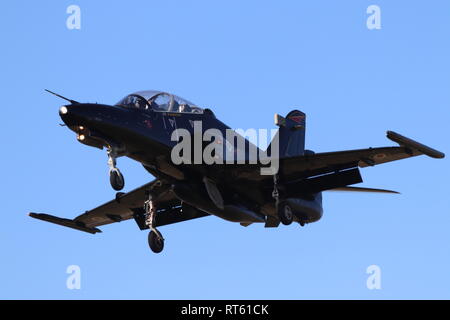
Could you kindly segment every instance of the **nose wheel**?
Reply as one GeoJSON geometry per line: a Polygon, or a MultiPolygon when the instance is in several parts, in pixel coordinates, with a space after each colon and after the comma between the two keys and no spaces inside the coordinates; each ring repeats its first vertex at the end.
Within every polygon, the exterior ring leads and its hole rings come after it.
{"type": "Polygon", "coordinates": [[[110,171],[110,183],[113,189],[117,191],[119,191],[123,189],[125,182],[124,183],[124,178],[122,174],[119,170],[119,169],[116,168],[110,171]]]}
{"type": "Polygon", "coordinates": [[[116,166],[116,161],[117,153],[112,149],[108,149],[108,162],[110,179],[110,183],[113,189],[117,191],[119,191],[123,189],[125,184],[125,181],[123,176],[119,169],[116,166]]]}
{"type": "Polygon", "coordinates": [[[164,239],[159,231],[153,226],[155,218],[156,212],[156,208],[152,200],[152,196],[149,192],[148,199],[144,204],[144,208],[146,213],[146,218],[145,223],[149,228],[151,230],[148,236],[148,243],[151,250],[155,253],[159,253],[163,251],[164,245],[164,239]]]}

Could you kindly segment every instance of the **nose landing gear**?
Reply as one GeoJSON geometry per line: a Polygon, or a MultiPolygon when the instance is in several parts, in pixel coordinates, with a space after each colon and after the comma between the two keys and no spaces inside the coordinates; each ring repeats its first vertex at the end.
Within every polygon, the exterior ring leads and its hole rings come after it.
{"type": "Polygon", "coordinates": [[[146,218],[145,223],[149,228],[151,230],[148,236],[148,243],[151,250],[155,253],[159,253],[163,251],[164,245],[164,239],[159,231],[153,226],[156,212],[156,208],[152,200],[150,192],[147,199],[144,204],[144,208],[146,213],[146,218]]]}
{"type": "Polygon", "coordinates": [[[125,182],[124,178],[122,174],[118,168],[116,167],[116,163],[117,153],[112,148],[108,148],[108,162],[110,179],[110,183],[113,189],[117,191],[119,191],[123,189],[125,182]]]}

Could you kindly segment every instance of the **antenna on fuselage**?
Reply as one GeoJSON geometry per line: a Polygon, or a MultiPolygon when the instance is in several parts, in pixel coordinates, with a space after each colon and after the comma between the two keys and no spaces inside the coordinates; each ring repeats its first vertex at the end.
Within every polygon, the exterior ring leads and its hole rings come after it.
{"type": "Polygon", "coordinates": [[[70,102],[72,104],[79,104],[79,102],[65,97],[49,90],[47,89],[44,90],[58,97],[70,102]]]}

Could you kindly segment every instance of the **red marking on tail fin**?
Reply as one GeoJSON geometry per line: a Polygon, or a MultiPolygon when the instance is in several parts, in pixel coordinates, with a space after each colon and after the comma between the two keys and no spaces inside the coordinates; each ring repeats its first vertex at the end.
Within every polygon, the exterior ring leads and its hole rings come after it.
{"type": "Polygon", "coordinates": [[[304,115],[293,115],[288,118],[291,120],[292,120],[297,123],[300,123],[304,121],[305,117],[304,115]]]}

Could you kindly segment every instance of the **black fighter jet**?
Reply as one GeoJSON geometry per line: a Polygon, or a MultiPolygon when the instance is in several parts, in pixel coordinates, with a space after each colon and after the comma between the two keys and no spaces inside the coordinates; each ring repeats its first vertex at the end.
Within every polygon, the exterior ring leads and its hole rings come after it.
{"type": "Polygon", "coordinates": [[[193,103],[169,93],[157,91],[143,91],[128,95],[113,106],[100,104],[81,103],[50,92],[70,102],[59,109],[59,113],[66,126],[76,133],[77,139],[81,144],[107,150],[110,181],[113,189],[119,192],[124,186],[124,177],[116,166],[116,158],[126,156],[139,162],[156,179],[127,193],[117,192],[114,199],[82,214],[73,219],[62,218],[42,213],[30,213],[31,217],[94,234],[100,232],[98,226],[134,219],[141,230],[150,229],[148,240],[151,250],[157,253],[163,250],[164,240],[157,227],[212,215],[247,226],[253,223],[263,223],[265,227],[278,227],[280,223],[288,225],[295,221],[302,226],[319,220],[322,216],[322,192],[328,190],[397,193],[389,190],[356,187],[350,186],[362,182],[359,168],[371,166],[424,154],[434,158],[444,158],[444,154],[392,131],[387,131],[387,137],[398,144],[397,146],[319,153],[305,149],[305,114],[297,110],[290,111],[285,118],[275,114],[275,123],[279,128],[267,150],[262,150],[218,120],[210,109],[202,109],[193,103]],[[178,153],[179,157],[174,159],[174,148],[178,148],[183,141],[187,147],[178,153]],[[203,159],[208,150],[211,156],[209,160],[203,159]]]}

